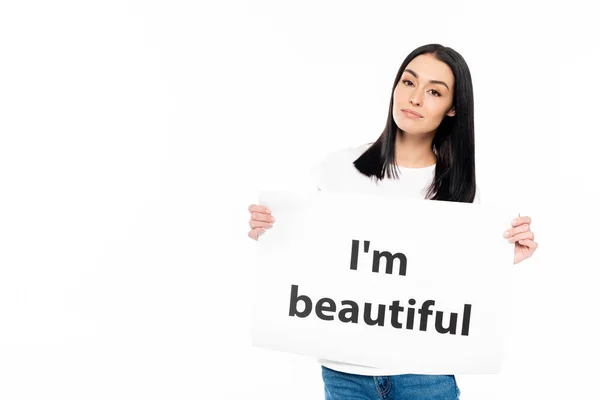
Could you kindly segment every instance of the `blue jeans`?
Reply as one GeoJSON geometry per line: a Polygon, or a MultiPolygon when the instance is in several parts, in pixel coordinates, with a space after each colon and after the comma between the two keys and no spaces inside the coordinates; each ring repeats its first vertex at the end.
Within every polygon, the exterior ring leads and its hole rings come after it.
{"type": "Polygon", "coordinates": [[[453,375],[429,375],[407,374],[388,376],[366,376],[352,374],[336,371],[321,365],[326,400],[437,400],[459,400],[460,391],[453,375]]]}

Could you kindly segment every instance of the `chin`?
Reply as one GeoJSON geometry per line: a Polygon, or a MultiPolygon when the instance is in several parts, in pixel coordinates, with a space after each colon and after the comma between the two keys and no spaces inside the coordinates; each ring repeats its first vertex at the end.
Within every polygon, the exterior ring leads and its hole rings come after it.
{"type": "Polygon", "coordinates": [[[408,134],[418,134],[422,133],[421,130],[415,130],[415,126],[410,122],[415,122],[413,121],[403,121],[401,120],[399,124],[397,123],[396,125],[399,129],[408,134]]]}

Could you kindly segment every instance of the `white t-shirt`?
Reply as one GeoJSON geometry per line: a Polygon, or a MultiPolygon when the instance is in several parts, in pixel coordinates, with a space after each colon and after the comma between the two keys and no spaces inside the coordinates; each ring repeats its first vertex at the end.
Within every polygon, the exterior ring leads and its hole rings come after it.
{"type": "MultiPolygon", "coordinates": [[[[312,172],[313,180],[321,191],[383,195],[388,196],[397,196],[409,199],[424,199],[428,187],[431,183],[435,174],[435,164],[424,168],[417,168],[397,167],[400,172],[399,179],[385,178],[380,181],[376,181],[360,173],[352,163],[372,145],[368,143],[360,146],[339,150],[326,157],[312,172]]],[[[386,375],[395,375],[412,373],[411,371],[385,370],[365,366],[350,364],[329,360],[319,359],[318,362],[328,368],[335,370],[353,374],[379,376],[386,375]]],[[[474,203],[480,203],[479,187],[477,185],[474,203]]]]}

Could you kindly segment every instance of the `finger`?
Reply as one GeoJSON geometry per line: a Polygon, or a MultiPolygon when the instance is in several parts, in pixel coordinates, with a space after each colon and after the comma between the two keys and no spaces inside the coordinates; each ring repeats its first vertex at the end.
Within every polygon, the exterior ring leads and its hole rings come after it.
{"type": "Polygon", "coordinates": [[[538,243],[533,240],[527,239],[523,239],[518,241],[519,243],[520,244],[530,248],[533,250],[534,250],[538,247],[538,243]]]}
{"type": "Polygon", "coordinates": [[[275,217],[269,214],[257,212],[252,212],[251,214],[251,218],[252,220],[266,222],[271,223],[275,222],[275,217]]]}
{"type": "Polygon", "coordinates": [[[248,235],[251,239],[256,240],[258,240],[258,236],[256,231],[254,230],[250,230],[248,233],[248,235]]]}
{"type": "Polygon", "coordinates": [[[249,223],[251,229],[260,228],[265,228],[269,229],[273,227],[273,224],[271,223],[258,221],[250,220],[249,223]]]}
{"type": "Polygon", "coordinates": [[[534,240],[534,236],[533,232],[529,231],[528,232],[520,233],[514,236],[509,238],[508,241],[512,243],[517,241],[520,240],[527,239],[534,240]]]}
{"type": "Polygon", "coordinates": [[[248,209],[250,213],[254,212],[270,214],[272,212],[271,211],[268,207],[261,205],[251,204],[248,209]]]}
{"type": "Polygon", "coordinates": [[[514,236],[516,234],[524,232],[530,231],[530,227],[529,224],[525,224],[519,226],[515,228],[510,229],[504,232],[504,237],[507,238],[514,236]]]}
{"type": "Polygon", "coordinates": [[[534,240],[534,236],[533,232],[529,231],[527,232],[517,234],[512,237],[511,237],[507,240],[512,243],[520,240],[527,239],[534,240]]]}
{"type": "Polygon", "coordinates": [[[264,228],[255,228],[257,229],[252,229],[252,230],[248,232],[248,236],[253,239],[256,240],[258,240],[259,236],[263,234],[265,232],[264,228]]]}
{"type": "Polygon", "coordinates": [[[524,224],[531,224],[531,218],[528,216],[520,216],[518,217],[512,221],[512,226],[516,227],[517,226],[524,224]]]}

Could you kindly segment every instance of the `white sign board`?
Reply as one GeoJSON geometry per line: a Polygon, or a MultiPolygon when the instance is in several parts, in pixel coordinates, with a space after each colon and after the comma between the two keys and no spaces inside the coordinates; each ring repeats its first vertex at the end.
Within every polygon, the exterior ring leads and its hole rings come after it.
{"type": "Polygon", "coordinates": [[[276,220],[274,226],[258,239],[253,330],[253,346],[379,368],[401,370],[407,373],[441,374],[494,373],[499,371],[503,355],[502,339],[509,320],[504,310],[509,307],[509,274],[513,264],[514,246],[502,236],[519,212],[486,205],[424,200],[408,200],[392,197],[317,192],[308,194],[285,192],[261,192],[259,203],[268,206],[276,220]]]}

